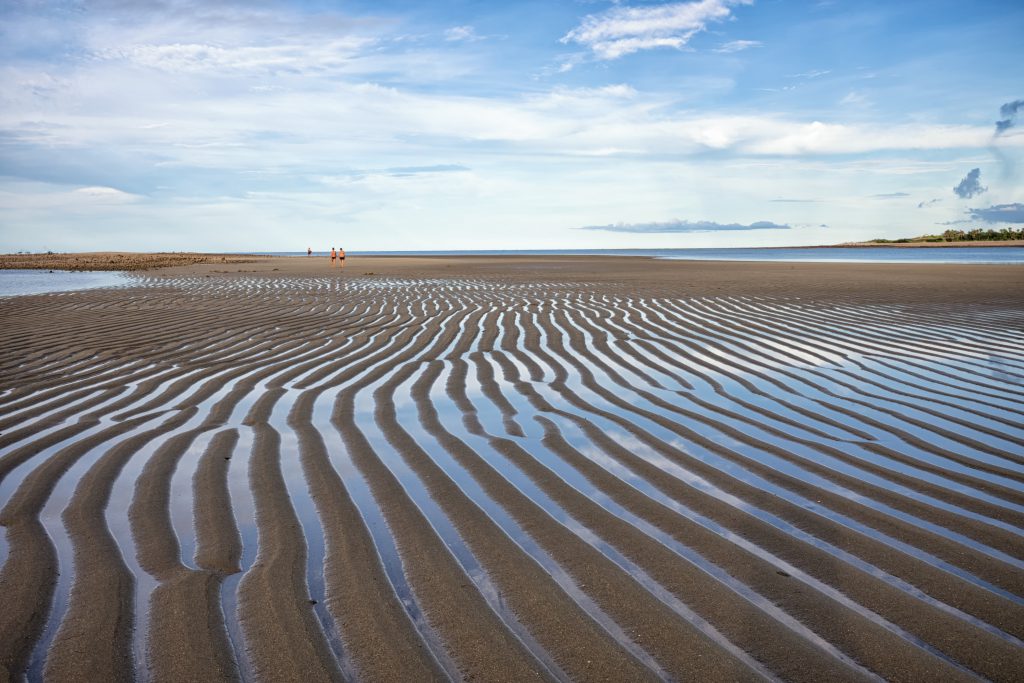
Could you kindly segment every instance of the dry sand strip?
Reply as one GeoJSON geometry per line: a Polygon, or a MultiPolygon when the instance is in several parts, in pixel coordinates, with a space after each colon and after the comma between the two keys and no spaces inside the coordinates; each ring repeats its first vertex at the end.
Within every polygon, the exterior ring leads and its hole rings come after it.
{"type": "Polygon", "coordinates": [[[603,257],[356,258],[342,271],[317,258],[263,258],[226,273],[221,262],[179,255],[175,267],[133,275],[127,287],[0,299],[0,680],[755,680],[1018,680],[1024,658],[1024,270],[1015,266],[919,266],[691,263],[603,257]]]}

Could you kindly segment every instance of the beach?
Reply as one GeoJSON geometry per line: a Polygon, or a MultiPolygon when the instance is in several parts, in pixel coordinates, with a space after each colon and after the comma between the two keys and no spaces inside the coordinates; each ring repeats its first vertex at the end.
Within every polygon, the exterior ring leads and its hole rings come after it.
{"type": "Polygon", "coordinates": [[[351,257],[343,270],[322,257],[179,256],[119,268],[111,256],[63,262],[131,272],[119,286],[0,299],[0,680],[506,681],[771,680],[1020,681],[1024,653],[1024,265],[676,261],[620,256],[351,257]]]}

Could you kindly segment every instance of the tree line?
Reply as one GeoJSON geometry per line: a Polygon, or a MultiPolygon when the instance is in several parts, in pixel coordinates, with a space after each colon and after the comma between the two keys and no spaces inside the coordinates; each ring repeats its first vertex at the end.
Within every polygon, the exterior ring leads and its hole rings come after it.
{"type": "Polygon", "coordinates": [[[938,242],[990,241],[1024,240],[1024,228],[1016,229],[1009,227],[997,229],[987,229],[976,228],[969,231],[949,229],[938,235],[924,235],[919,237],[894,239],[876,239],[869,241],[873,243],[891,243],[900,244],[904,243],[927,242],[933,243],[938,242]]]}
{"type": "Polygon", "coordinates": [[[994,241],[1017,240],[1024,239],[1024,228],[1017,230],[1009,227],[998,229],[990,229],[986,230],[978,228],[969,231],[955,230],[947,230],[943,232],[941,236],[944,241],[994,241]]]}

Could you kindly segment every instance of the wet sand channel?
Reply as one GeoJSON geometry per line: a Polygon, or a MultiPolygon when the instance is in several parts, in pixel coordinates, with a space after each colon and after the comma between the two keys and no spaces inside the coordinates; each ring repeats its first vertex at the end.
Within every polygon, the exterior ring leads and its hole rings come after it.
{"type": "Polygon", "coordinates": [[[420,681],[425,680],[1019,680],[1024,652],[1024,266],[659,262],[629,257],[354,258],[344,271],[301,257],[266,259],[227,274],[214,262],[131,274],[117,287],[0,299],[0,680],[420,681]]]}

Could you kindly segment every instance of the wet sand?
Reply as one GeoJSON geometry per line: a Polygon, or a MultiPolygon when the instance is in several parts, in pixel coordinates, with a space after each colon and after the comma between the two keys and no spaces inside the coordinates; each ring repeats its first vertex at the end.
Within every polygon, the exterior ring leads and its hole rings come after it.
{"type": "Polygon", "coordinates": [[[214,260],[134,273],[124,287],[0,299],[0,652],[0,680],[572,680],[1019,680],[1024,652],[1024,266],[684,262],[625,257],[516,257],[354,257],[343,271],[322,258],[265,258],[227,268],[214,260]]]}

